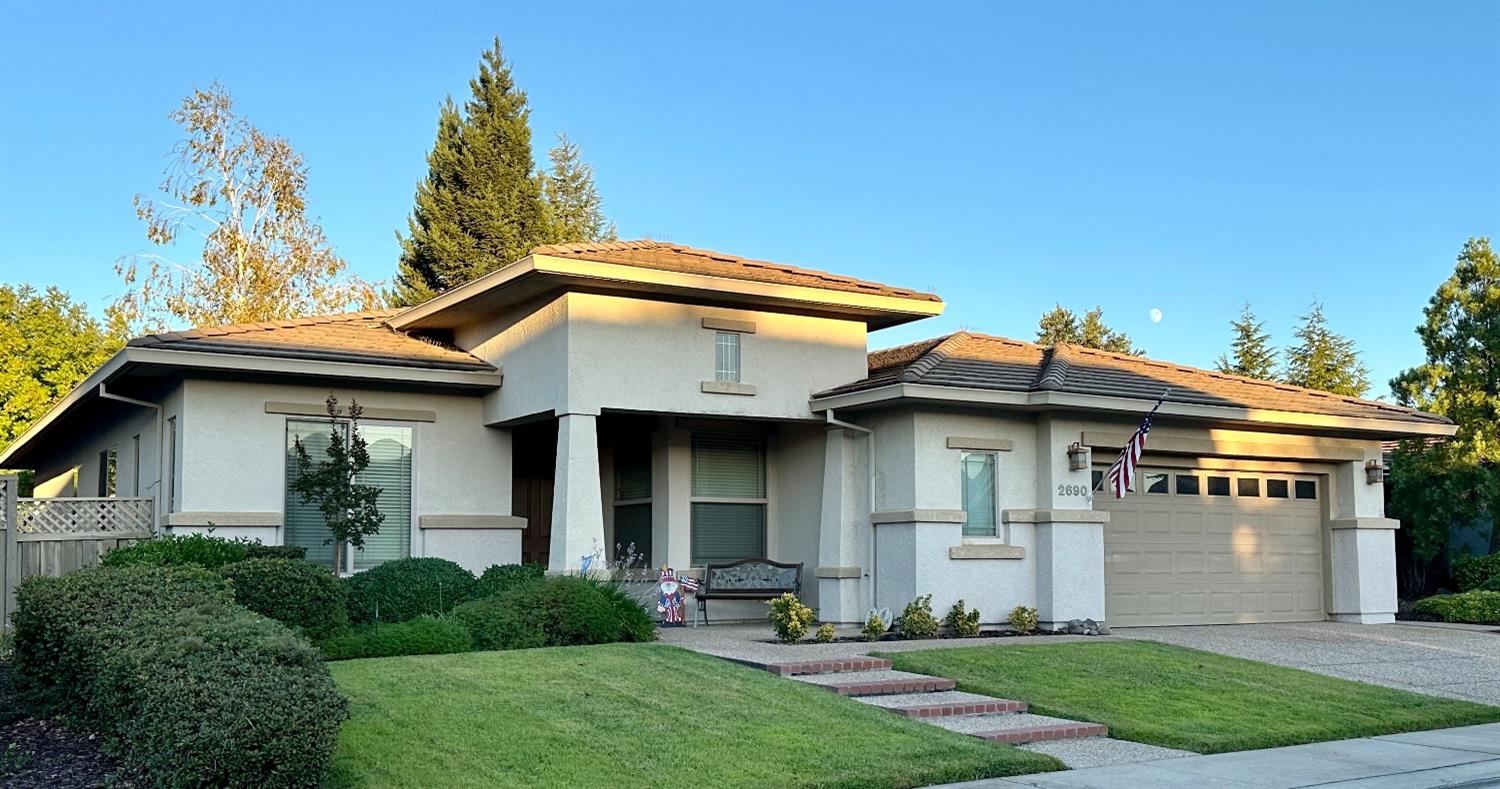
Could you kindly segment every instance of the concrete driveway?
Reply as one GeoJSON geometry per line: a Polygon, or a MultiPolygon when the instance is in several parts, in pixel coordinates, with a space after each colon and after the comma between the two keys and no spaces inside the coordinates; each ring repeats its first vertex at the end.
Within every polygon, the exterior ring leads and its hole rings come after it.
{"type": "Polygon", "coordinates": [[[1324,622],[1316,623],[1120,628],[1114,630],[1115,635],[1174,644],[1333,676],[1446,697],[1500,705],[1500,628],[1494,627],[1413,623],[1366,625],[1324,622]]]}

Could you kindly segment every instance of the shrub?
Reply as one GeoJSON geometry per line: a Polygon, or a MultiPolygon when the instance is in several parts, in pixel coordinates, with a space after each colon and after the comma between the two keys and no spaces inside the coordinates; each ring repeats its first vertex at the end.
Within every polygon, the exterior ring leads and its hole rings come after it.
{"type": "Polygon", "coordinates": [[[268,545],[258,542],[246,543],[246,559],[262,558],[281,559],[305,559],[307,549],[303,546],[281,545],[268,545]]]}
{"type": "Polygon", "coordinates": [[[938,634],[939,624],[933,614],[930,594],[923,596],[919,596],[905,607],[902,614],[897,618],[895,626],[903,639],[926,639],[935,638],[938,634]]]}
{"type": "Polygon", "coordinates": [[[830,643],[834,641],[836,634],[836,629],[832,623],[822,623],[816,631],[814,638],[819,643],[830,643]]]}
{"type": "Polygon", "coordinates": [[[1500,591],[1475,590],[1458,594],[1432,596],[1417,602],[1413,607],[1413,613],[1433,617],[1445,622],[1483,624],[1500,624],[1500,591]]]}
{"type": "Polygon", "coordinates": [[[1009,613],[1008,622],[1012,629],[1018,632],[1029,633],[1037,630],[1039,622],[1037,609],[1024,606],[1017,606],[1009,613]]]}
{"type": "Polygon", "coordinates": [[[815,613],[801,602],[794,593],[787,592],[769,601],[770,618],[778,640],[784,643],[792,643],[799,640],[805,636],[809,625],[815,620],[815,613]]]}
{"type": "Polygon", "coordinates": [[[1500,577],[1500,552],[1482,556],[1472,556],[1468,555],[1455,558],[1452,563],[1452,571],[1455,583],[1461,593],[1482,588],[1489,582],[1500,577]]]}
{"type": "Polygon", "coordinates": [[[225,565],[218,572],[230,581],[236,602],[250,610],[298,629],[314,640],[322,639],[347,628],[346,590],[343,583],[327,569],[317,564],[303,560],[258,558],[225,565]]]}
{"type": "Polygon", "coordinates": [[[531,563],[524,564],[492,565],[484,571],[473,588],[472,597],[477,598],[494,596],[506,592],[515,587],[540,580],[545,577],[546,565],[531,563]]]}
{"type": "Polygon", "coordinates": [[[879,639],[887,630],[887,626],[884,620],[879,613],[875,611],[871,611],[864,626],[860,632],[864,640],[873,642],[879,639]]]}
{"type": "Polygon", "coordinates": [[[210,569],[246,559],[250,542],[245,540],[231,540],[203,534],[187,534],[162,536],[138,541],[128,546],[110,551],[102,556],[100,564],[107,567],[118,567],[134,565],[161,566],[198,565],[210,569]]]}
{"type": "Polygon", "coordinates": [[[370,625],[335,635],[323,641],[321,647],[325,659],[336,660],[407,655],[445,654],[469,651],[472,647],[472,638],[466,627],[455,618],[420,616],[404,622],[370,625]]]}
{"type": "Polygon", "coordinates": [[[1500,592],[1500,575],[1497,575],[1490,578],[1480,586],[1477,589],[1481,591],[1485,591],[1500,592]]]}
{"type": "Polygon", "coordinates": [[[964,601],[960,599],[950,609],[944,621],[957,637],[973,637],[978,635],[980,630],[980,619],[981,615],[978,609],[966,610],[964,601]]]}
{"type": "Polygon", "coordinates": [[[621,618],[614,605],[595,584],[586,579],[568,576],[560,576],[521,586],[498,596],[471,601],[454,609],[453,616],[469,630],[477,649],[514,649],[547,646],[610,643],[618,640],[622,630],[621,618]]]}
{"type": "Polygon", "coordinates": [[[620,621],[619,637],[615,640],[623,642],[647,642],[655,640],[657,633],[657,620],[643,608],[640,602],[618,583],[589,579],[590,583],[597,589],[613,608],[620,621]]]}
{"type": "Polygon", "coordinates": [[[357,623],[392,622],[406,621],[420,615],[443,614],[470,597],[476,580],[472,573],[452,561],[429,557],[415,557],[391,561],[349,577],[346,581],[348,592],[348,611],[350,620],[357,623]]]}

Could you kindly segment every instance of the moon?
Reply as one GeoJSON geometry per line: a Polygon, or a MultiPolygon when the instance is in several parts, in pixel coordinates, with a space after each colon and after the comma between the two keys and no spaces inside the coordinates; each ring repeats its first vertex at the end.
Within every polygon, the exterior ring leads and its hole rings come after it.
{"type": "Polygon", "coordinates": [[[1161,309],[1157,308],[1150,308],[1148,315],[1152,323],[1160,323],[1163,318],[1163,313],[1161,309]]]}

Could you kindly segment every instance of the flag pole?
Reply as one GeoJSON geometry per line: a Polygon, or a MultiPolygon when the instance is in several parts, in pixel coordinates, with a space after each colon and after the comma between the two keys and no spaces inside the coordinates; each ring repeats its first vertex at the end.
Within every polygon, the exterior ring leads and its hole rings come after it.
{"type": "MultiPolygon", "coordinates": [[[[1151,410],[1148,414],[1153,416],[1164,402],[1166,398],[1173,390],[1169,387],[1164,390],[1151,410]]],[[[1107,474],[1101,474],[1099,481],[1092,484],[1090,492],[1091,494],[1090,499],[1092,499],[1092,494],[1099,490],[1107,478],[1107,474]]],[[[1092,474],[1092,467],[1090,470],[1092,474]]]]}

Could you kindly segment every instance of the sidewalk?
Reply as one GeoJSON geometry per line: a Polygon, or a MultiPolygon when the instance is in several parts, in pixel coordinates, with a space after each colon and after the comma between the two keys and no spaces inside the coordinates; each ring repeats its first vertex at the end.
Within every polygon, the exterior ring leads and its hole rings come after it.
{"type": "Polygon", "coordinates": [[[1481,725],[1260,750],[1181,758],[944,785],[943,789],[1014,789],[1025,786],[1053,789],[1138,789],[1142,787],[1197,789],[1208,786],[1235,789],[1287,789],[1337,784],[1342,789],[1405,789],[1409,787],[1462,786],[1467,787],[1500,786],[1500,724],[1481,725]]]}

